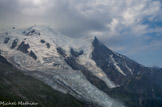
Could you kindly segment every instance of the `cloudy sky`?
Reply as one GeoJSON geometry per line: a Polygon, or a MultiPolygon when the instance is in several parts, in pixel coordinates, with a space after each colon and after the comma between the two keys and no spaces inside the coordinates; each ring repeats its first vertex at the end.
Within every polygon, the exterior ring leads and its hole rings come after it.
{"type": "Polygon", "coordinates": [[[102,42],[110,48],[115,51],[123,54],[129,57],[142,64],[149,66],[157,66],[162,67],[162,0],[0,0],[0,29],[6,28],[10,26],[22,27],[25,26],[38,25],[42,24],[51,26],[52,27],[63,34],[73,37],[89,36],[94,35],[98,37],[102,42]]]}

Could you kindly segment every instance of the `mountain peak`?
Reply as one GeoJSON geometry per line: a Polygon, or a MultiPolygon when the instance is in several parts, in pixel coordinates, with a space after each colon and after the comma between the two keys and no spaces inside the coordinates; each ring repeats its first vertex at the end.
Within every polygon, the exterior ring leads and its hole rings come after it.
{"type": "Polygon", "coordinates": [[[94,38],[95,41],[98,40],[96,36],[94,38]]]}
{"type": "MultiPolygon", "coordinates": [[[[119,103],[119,102],[115,100],[113,95],[110,92],[111,90],[116,89],[114,95],[119,95],[119,99],[126,95],[132,99],[132,95],[129,91],[133,92],[133,95],[139,95],[138,92],[136,94],[136,89],[138,89],[138,85],[143,91],[144,89],[143,84],[139,85],[136,82],[141,83],[147,82],[148,84],[147,79],[153,78],[154,82],[158,86],[162,87],[161,82],[161,77],[162,73],[157,74],[156,72],[154,75],[152,71],[159,69],[152,69],[142,66],[135,62],[124,56],[114,52],[108,48],[101,42],[99,41],[97,37],[91,36],[82,37],[78,38],[73,38],[65,36],[49,27],[45,25],[36,25],[29,27],[25,28],[15,29],[13,31],[7,32],[0,34],[0,60],[1,58],[5,64],[6,60],[16,67],[23,70],[22,72],[24,72],[42,81],[50,86],[54,89],[64,93],[68,93],[80,100],[83,101],[104,107],[120,107],[124,105],[119,103]],[[132,86],[132,82],[130,81],[135,81],[132,86]],[[127,88],[129,89],[127,94],[127,88]],[[121,92],[117,90],[121,90],[122,94],[121,92]]],[[[146,89],[150,94],[153,85],[147,85],[146,89]]],[[[157,95],[156,93],[152,95],[157,95]]],[[[142,101],[140,100],[135,102],[142,101]]],[[[127,103],[127,101],[123,101],[127,103]]],[[[138,91],[141,92],[141,90],[138,91]]]]}
{"type": "Polygon", "coordinates": [[[56,55],[58,56],[57,49],[58,48],[62,48],[66,53],[69,56],[71,52],[71,48],[72,49],[79,52],[82,51],[84,51],[84,55],[89,56],[92,50],[91,44],[93,40],[91,36],[86,37],[74,38],[73,38],[63,35],[60,33],[54,30],[50,27],[45,25],[35,25],[33,26],[24,28],[16,29],[14,31],[6,33],[0,34],[1,38],[0,42],[3,46],[4,45],[2,50],[6,50],[7,52],[12,54],[20,51],[30,56],[34,59],[41,62],[42,63],[44,63],[43,59],[48,56],[52,57],[56,55]]]}

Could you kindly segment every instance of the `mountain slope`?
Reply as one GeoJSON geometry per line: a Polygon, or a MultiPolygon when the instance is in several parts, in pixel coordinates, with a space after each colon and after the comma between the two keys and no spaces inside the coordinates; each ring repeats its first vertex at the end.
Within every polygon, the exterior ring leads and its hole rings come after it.
{"type": "Polygon", "coordinates": [[[109,91],[106,91],[111,97],[116,98],[126,103],[126,105],[130,106],[131,107],[153,107],[161,107],[162,105],[162,89],[161,84],[162,80],[161,75],[162,77],[162,70],[160,69],[151,68],[143,66],[130,59],[125,56],[116,53],[112,51],[106,47],[96,38],[93,42],[94,49],[92,53],[92,59],[96,62],[97,66],[101,68],[107,75],[110,79],[112,81],[113,81],[120,86],[109,91]]]}
{"type": "Polygon", "coordinates": [[[93,49],[92,44],[93,38],[89,38],[89,37],[73,39],[63,35],[53,30],[47,26],[31,26],[33,27],[19,29],[9,32],[0,34],[1,38],[0,41],[1,47],[0,45],[1,55],[3,56],[11,63],[17,68],[22,70],[22,72],[32,76],[35,78],[40,80],[54,89],[64,93],[68,93],[78,99],[87,103],[95,104],[93,105],[98,106],[103,106],[105,107],[110,106],[115,107],[118,105],[122,105],[121,103],[111,98],[105,93],[98,88],[100,84],[98,84],[95,87],[95,81],[98,81],[98,83],[102,83],[105,87],[109,88],[115,87],[115,84],[109,80],[104,72],[96,66],[94,61],[90,57],[93,49]],[[71,56],[75,57],[75,60],[78,64],[78,66],[82,66],[84,69],[74,69],[66,62],[71,56]],[[87,74],[92,77],[92,81],[89,81],[87,74]],[[87,70],[90,73],[86,73],[87,70]],[[90,84],[93,82],[94,84],[90,84]]]}
{"type": "Polygon", "coordinates": [[[147,107],[151,106],[160,107],[162,100],[161,82],[162,70],[153,68],[146,67],[130,59],[125,56],[112,51],[103,44],[95,37],[70,38],[61,34],[47,26],[33,26],[28,28],[14,29],[13,31],[7,32],[0,34],[0,45],[1,55],[11,63],[17,68],[21,70],[21,72],[40,80],[54,89],[65,94],[69,94],[81,101],[93,105],[91,106],[108,107],[121,107],[125,106],[134,107],[147,107]]]}
{"type": "Polygon", "coordinates": [[[38,103],[38,106],[45,107],[67,107],[86,107],[86,105],[77,100],[73,97],[67,94],[64,94],[54,90],[40,81],[31,77],[32,76],[25,75],[20,71],[14,67],[9,63],[1,55],[0,57],[0,85],[0,101],[4,101],[8,102],[8,101],[12,102],[16,101],[31,102],[38,103]]]}

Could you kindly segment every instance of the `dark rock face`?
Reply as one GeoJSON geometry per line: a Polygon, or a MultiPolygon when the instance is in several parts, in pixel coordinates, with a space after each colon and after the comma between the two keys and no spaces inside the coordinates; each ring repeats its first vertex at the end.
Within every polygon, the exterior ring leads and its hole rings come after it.
{"type": "Polygon", "coordinates": [[[24,41],[22,42],[21,43],[18,47],[17,50],[19,50],[24,53],[29,53],[28,50],[30,48],[29,44],[25,44],[24,41]]]}
{"type": "Polygon", "coordinates": [[[130,76],[133,75],[138,75],[139,72],[141,72],[143,73],[149,70],[145,67],[143,67],[139,64],[123,55],[115,53],[109,49],[96,38],[95,38],[92,44],[93,44],[94,49],[92,53],[92,59],[96,62],[97,66],[103,70],[107,75],[110,79],[111,80],[115,82],[115,83],[120,85],[122,82],[130,76]],[[120,68],[125,75],[124,75],[120,72],[119,71],[116,66],[120,67],[120,68]]]}
{"type": "Polygon", "coordinates": [[[61,56],[66,57],[67,56],[65,52],[66,51],[61,48],[59,47],[58,46],[57,51],[61,56]]]}
{"type": "Polygon", "coordinates": [[[39,42],[44,43],[45,43],[45,40],[42,40],[39,42]]]}
{"type": "Polygon", "coordinates": [[[161,85],[162,79],[162,69],[158,68],[160,69],[152,68],[151,69],[147,68],[150,70],[146,70],[148,71],[142,74],[142,75],[146,77],[149,81],[154,82],[154,84],[162,89],[162,83],[161,85]]]}
{"type": "Polygon", "coordinates": [[[71,51],[70,51],[72,56],[77,57],[83,54],[83,50],[81,50],[78,52],[74,51],[71,47],[71,51]]]}
{"type": "Polygon", "coordinates": [[[25,44],[23,40],[19,46],[18,46],[17,50],[18,50],[24,53],[30,55],[35,61],[37,58],[37,57],[33,51],[28,52],[30,51],[27,50],[31,47],[30,46],[29,44],[25,44]]]}
{"type": "Polygon", "coordinates": [[[144,77],[139,77],[137,80],[136,77],[131,77],[133,78],[128,78],[130,79],[126,81],[119,87],[110,90],[109,95],[113,98],[115,98],[123,102],[129,107],[161,107],[162,105],[162,93],[161,88],[160,88],[153,83],[153,82],[148,80],[148,79],[144,77]]]}
{"type": "Polygon", "coordinates": [[[60,66],[60,64],[53,63],[53,66],[60,66]]]}
{"type": "Polygon", "coordinates": [[[92,53],[92,59],[96,62],[97,66],[101,68],[107,75],[111,80],[118,84],[120,84],[125,76],[118,71],[116,69],[111,59],[111,56],[114,56],[114,53],[100,42],[96,37],[95,40],[93,42],[94,49],[92,53]]]}
{"type": "Polygon", "coordinates": [[[11,38],[5,38],[4,43],[7,44],[10,39],[11,38]]]}
{"type": "MultiPolygon", "coordinates": [[[[77,62],[77,58],[76,57],[72,55],[69,57],[66,56],[65,52],[62,48],[58,47],[60,48],[57,48],[58,53],[62,56],[63,56],[65,61],[71,68],[75,70],[79,70],[82,71],[82,72],[85,76],[87,79],[88,81],[89,79],[90,83],[94,85],[98,88],[102,90],[107,93],[108,93],[109,89],[105,83],[104,82],[104,81],[95,76],[90,72],[92,71],[90,71],[85,67],[82,65],[81,65],[77,62]]],[[[58,65],[53,65],[56,66],[58,65]]]]}
{"type": "Polygon", "coordinates": [[[11,47],[9,48],[14,49],[17,45],[18,39],[15,39],[13,42],[11,47]]]}
{"type": "Polygon", "coordinates": [[[109,89],[105,83],[104,82],[104,81],[95,76],[90,72],[92,71],[90,71],[85,67],[84,66],[79,64],[80,63],[77,63],[76,59],[73,57],[69,57],[65,58],[65,61],[71,68],[75,70],[79,70],[83,73],[87,80],[89,80],[91,84],[95,85],[96,87],[105,92],[108,92],[109,90],[109,89]]]}
{"type": "Polygon", "coordinates": [[[50,48],[50,44],[48,43],[46,43],[47,48],[50,48]]]}
{"type": "Polygon", "coordinates": [[[24,34],[26,36],[30,36],[35,35],[40,36],[40,33],[38,32],[34,29],[30,29],[29,31],[25,31],[21,33],[24,34]]]}
{"type": "Polygon", "coordinates": [[[48,42],[47,44],[45,40],[41,40],[39,41],[43,44],[46,43],[46,47],[49,48],[50,48],[50,44],[48,42]]]}
{"type": "Polygon", "coordinates": [[[122,55],[115,53],[102,44],[97,38],[95,38],[92,44],[93,44],[94,49],[92,53],[92,58],[96,63],[96,65],[102,69],[113,82],[120,85],[120,87],[114,88],[108,91],[105,92],[113,98],[118,99],[123,102],[129,107],[161,107],[162,105],[162,84],[161,86],[162,80],[162,70],[160,69],[156,69],[145,67],[126,57],[122,55]],[[126,74],[125,76],[119,72],[114,64],[115,62],[119,68],[126,74]]]}
{"type": "MultiPolygon", "coordinates": [[[[17,50],[18,50],[29,55],[35,60],[37,59],[37,57],[33,51],[30,51],[29,53],[28,49],[30,48],[29,44],[25,44],[23,40],[19,46],[18,46],[17,50]]],[[[14,49],[17,45],[18,39],[15,39],[13,42],[11,47],[9,48],[14,49]]]]}
{"type": "Polygon", "coordinates": [[[29,55],[34,59],[35,59],[36,61],[37,57],[33,51],[30,51],[29,55]]]}

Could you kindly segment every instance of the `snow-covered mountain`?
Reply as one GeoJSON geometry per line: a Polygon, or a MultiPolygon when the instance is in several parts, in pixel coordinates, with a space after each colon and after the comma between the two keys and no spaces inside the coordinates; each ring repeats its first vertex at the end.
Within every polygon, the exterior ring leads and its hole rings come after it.
{"type": "Polygon", "coordinates": [[[107,107],[105,106],[116,105],[116,101],[111,98],[103,92],[89,82],[84,75],[81,70],[75,70],[70,66],[66,63],[65,59],[71,56],[77,57],[77,63],[84,66],[95,76],[105,82],[107,86],[111,88],[116,86],[115,84],[107,78],[106,74],[99,68],[97,67],[95,63],[91,58],[91,53],[93,49],[92,44],[93,38],[70,38],[59,33],[47,26],[33,26],[29,28],[16,29],[12,31],[1,34],[0,45],[1,55],[3,56],[10,62],[15,66],[25,71],[29,74],[43,81],[55,89],[60,91],[64,93],[69,93],[78,98],[79,99],[98,104],[107,107]]]}
{"type": "MultiPolygon", "coordinates": [[[[99,41],[96,37],[92,37],[72,38],[65,36],[47,26],[34,26],[27,28],[13,29],[9,31],[0,34],[0,55],[6,58],[11,64],[20,69],[26,74],[33,76],[33,77],[42,81],[54,89],[66,94],[66,93],[70,94],[76,98],[87,103],[97,106],[106,107],[123,107],[126,105],[133,106],[126,101],[121,100],[121,96],[120,92],[128,96],[133,95],[127,89],[123,88],[129,86],[128,89],[132,87],[130,82],[139,80],[143,82],[143,78],[148,77],[148,80],[157,76],[153,72],[153,71],[157,72],[158,71],[161,76],[161,70],[156,70],[152,68],[145,67],[122,55],[112,51],[99,41]],[[115,96],[116,92],[118,94],[115,96]]],[[[153,82],[157,86],[161,80],[160,78],[153,82]]],[[[137,84],[133,84],[136,89],[139,85],[137,84]]],[[[134,90],[131,91],[134,93],[134,90]]]]}

